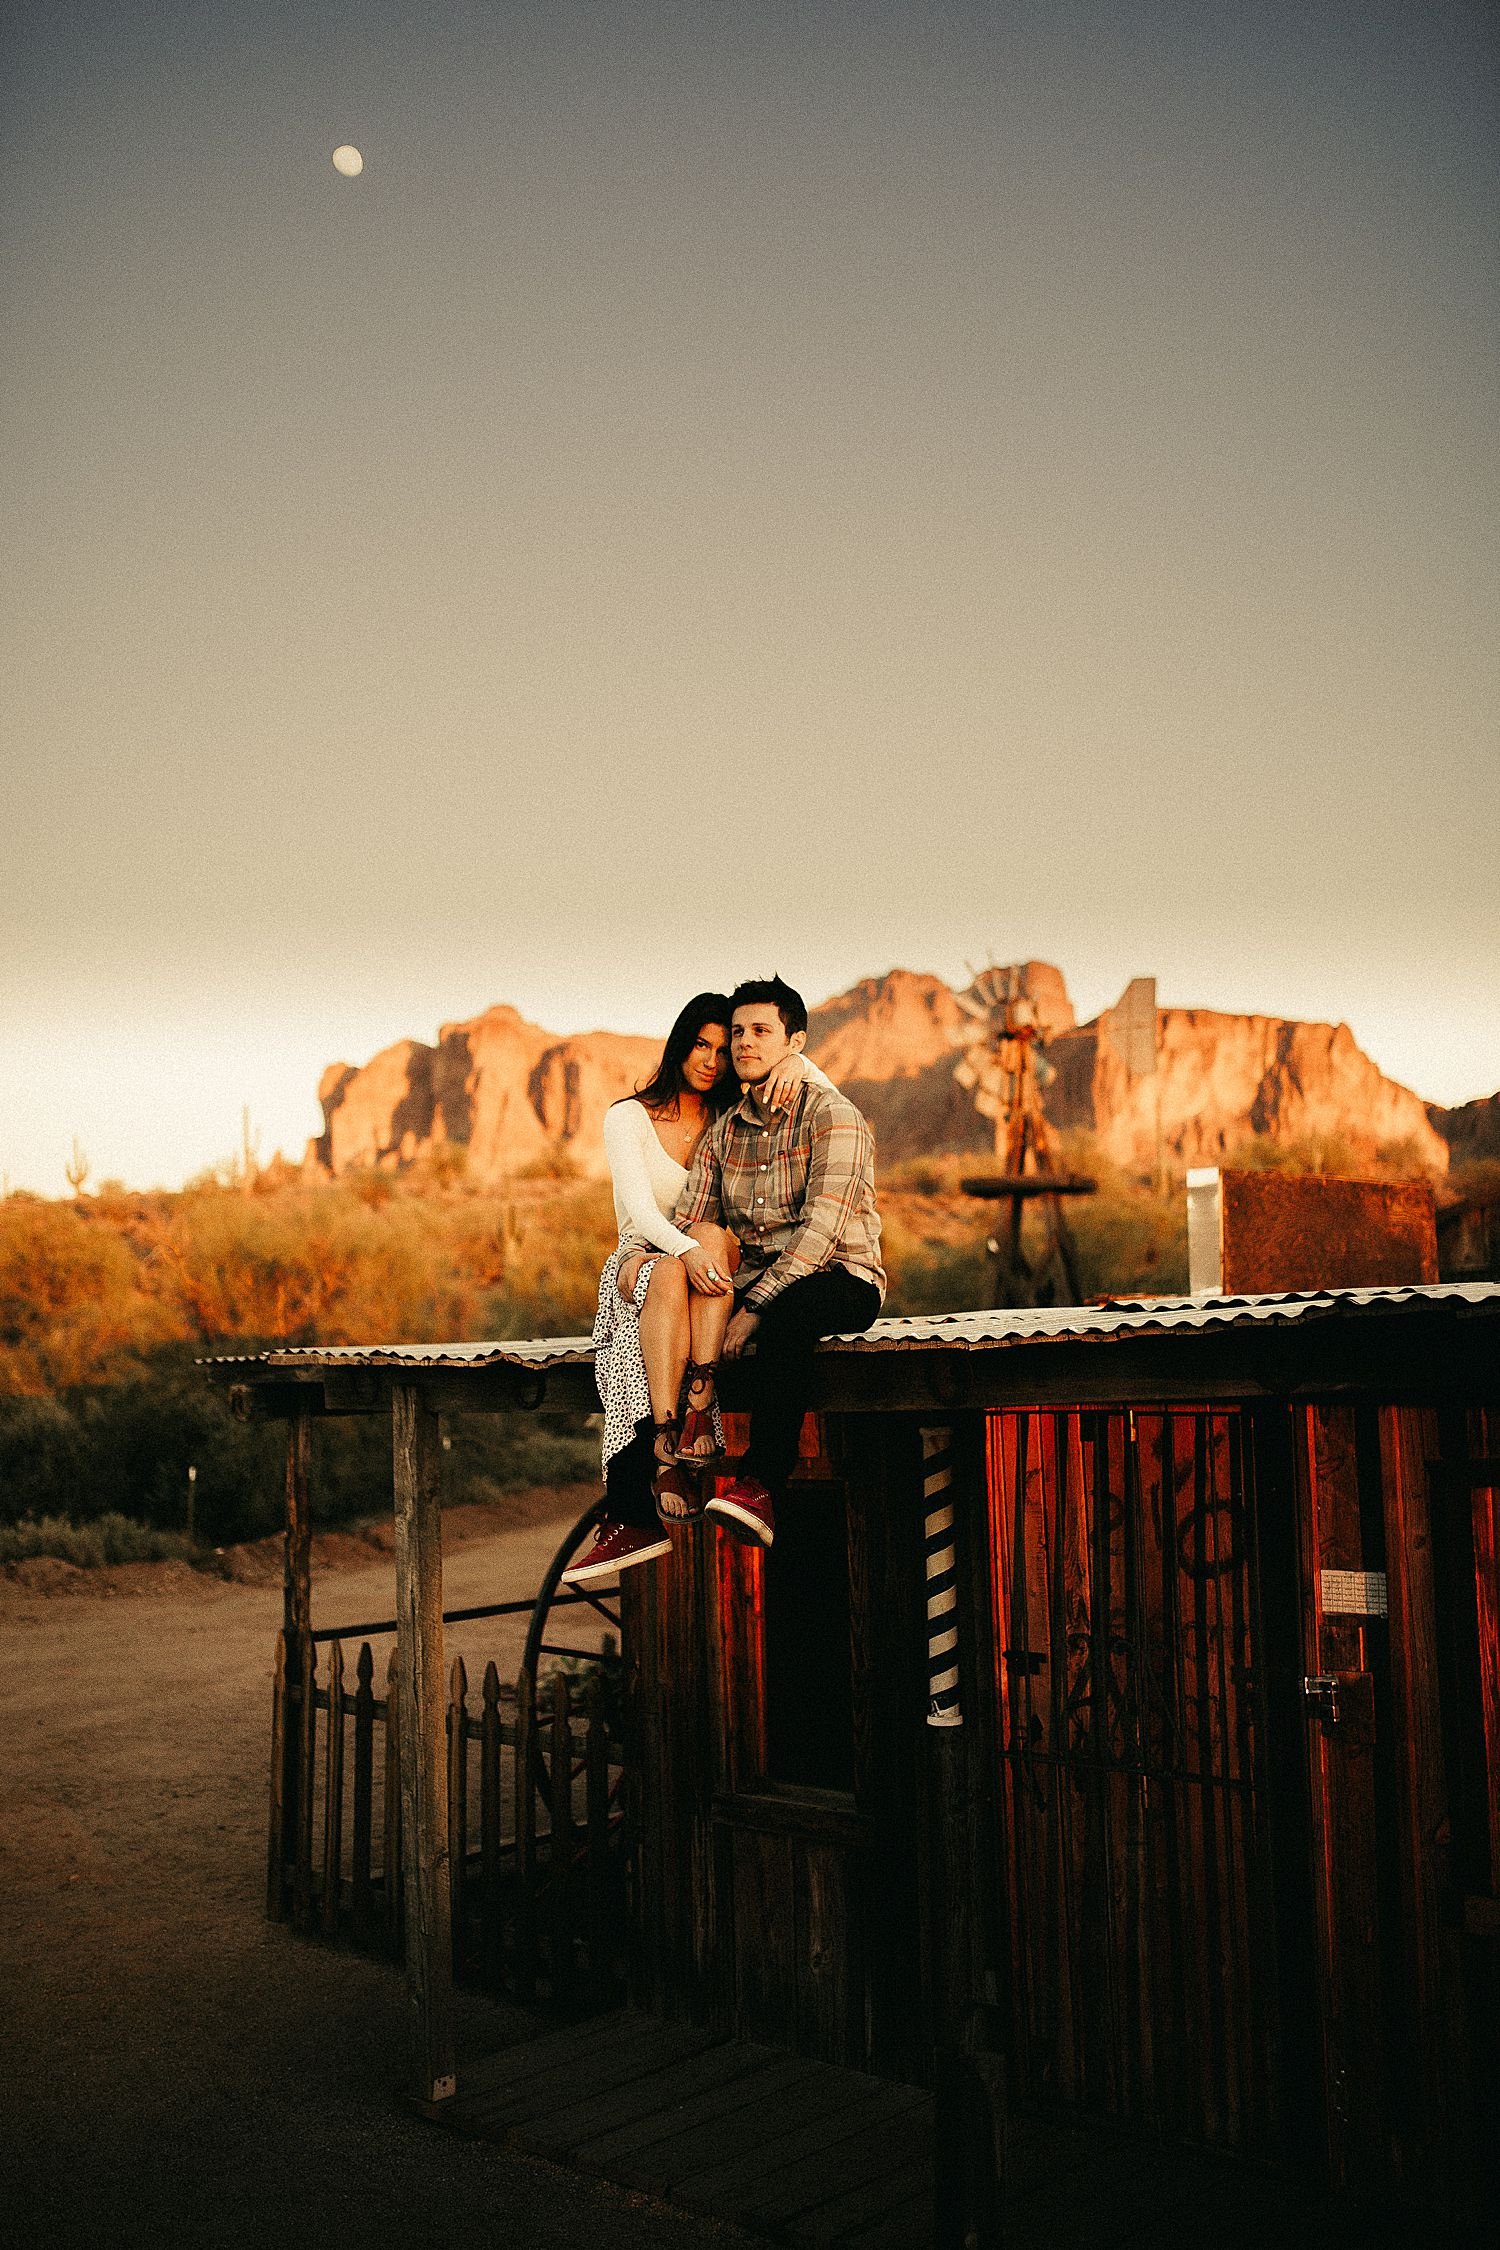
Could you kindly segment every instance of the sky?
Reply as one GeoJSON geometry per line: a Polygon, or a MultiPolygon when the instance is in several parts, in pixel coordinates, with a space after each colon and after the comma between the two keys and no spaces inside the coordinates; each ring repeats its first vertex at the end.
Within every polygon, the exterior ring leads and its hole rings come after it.
{"type": "Polygon", "coordinates": [[[1447,1104],[1500,1088],[1497,98],[1496,15],[1443,0],[1178,0],[544,5],[20,0],[0,50],[4,378],[0,486],[0,1183],[58,1194],[75,1135],[97,1179],[170,1186],[232,1153],[247,1105],[264,1155],[316,1133],[319,1072],[506,1000],[551,1029],[663,1030],[687,993],[778,969],[817,1001],[896,964],[964,981],[966,962],[1041,957],[1061,965],[1082,1016],[1154,973],[1162,1002],[1344,1021],[1386,1071],[1447,1104]],[[329,160],[347,141],[366,158],[357,180],[329,160]]]}

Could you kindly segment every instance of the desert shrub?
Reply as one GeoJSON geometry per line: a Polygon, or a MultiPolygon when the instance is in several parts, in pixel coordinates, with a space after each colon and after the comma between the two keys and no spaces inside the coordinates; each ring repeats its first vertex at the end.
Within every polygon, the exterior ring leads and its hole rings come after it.
{"type": "MultiPolygon", "coordinates": [[[[267,1535],[281,1527],[285,1437],[281,1425],[235,1423],[224,1392],[193,1363],[191,1352],[180,1347],[159,1353],[118,1383],[80,1387],[49,1399],[0,1399],[0,1526],[53,1517],[84,1525],[121,1515],[168,1534],[185,1526],[188,1465],[196,1465],[195,1522],[200,1541],[218,1547],[267,1535]]],[[[451,1442],[445,1461],[445,1498],[457,1502],[525,1488],[593,1479],[598,1473],[598,1434],[571,1417],[539,1415],[456,1416],[446,1425],[451,1442]]],[[[314,1424],[310,1499],[313,1522],[327,1526],[391,1512],[390,1426],[383,1416],[335,1418],[314,1424]]]]}
{"type": "Polygon", "coordinates": [[[879,1164],[877,1173],[878,1193],[886,1191],[927,1196],[956,1196],[960,1191],[960,1179],[994,1168],[994,1162],[977,1153],[934,1152],[879,1164]]]}
{"type": "Polygon", "coordinates": [[[1337,1132],[1306,1134],[1282,1140],[1261,1133],[1238,1142],[1225,1159],[1226,1168],[1373,1181],[1407,1178],[1428,1179],[1430,1170],[1414,1140],[1408,1139],[1375,1143],[1337,1132]]]}
{"type": "Polygon", "coordinates": [[[883,1237],[889,1287],[882,1314],[891,1318],[983,1308],[989,1301],[990,1284],[982,1221],[976,1228],[972,1244],[925,1242],[911,1229],[894,1220],[887,1223],[883,1237]]]}
{"type": "Polygon", "coordinates": [[[112,1564],[194,1558],[201,1550],[183,1534],[156,1530],[113,1511],[90,1522],[77,1523],[64,1516],[27,1517],[14,1524],[0,1524],[0,1563],[42,1557],[57,1557],[80,1567],[100,1567],[112,1564]]]}
{"type": "Polygon", "coordinates": [[[446,1265],[416,1203],[402,1199],[384,1210],[372,1209],[353,1191],[329,1188],[273,1199],[249,1199],[211,1191],[182,1197],[162,1231],[158,1252],[171,1292],[192,1332],[206,1341],[257,1336],[278,1343],[393,1341],[430,1334],[434,1323],[460,1334],[476,1292],[446,1265]]]}
{"type": "Polygon", "coordinates": [[[589,1333],[595,1316],[600,1271],[618,1239],[608,1187],[598,1185],[559,1193],[515,1210],[512,1219],[513,1247],[504,1264],[503,1279],[488,1301],[486,1333],[497,1340],[589,1333]]]}
{"type": "Polygon", "coordinates": [[[175,1333],[172,1313],[144,1287],[139,1262],[125,1236],[88,1207],[13,1196],[0,1203],[0,1394],[34,1397],[117,1372],[135,1354],[175,1333]]]}
{"type": "Polygon", "coordinates": [[[179,1346],[153,1355],[117,1382],[76,1386],[45,1401],[0,1399],[0,1523],[53,1514],[82,1524],[119,1513],[164,1530],[180,1530],[185,1522],[188,1464],[197,1466],[196,1521],[200,1536],[215,1545],[270,1529],[279,1518],[281,1452],[276,1433],[267,1426],[241,1426],[232,1421],[225,1396],[193,1366],[190,1351],[179,1346]]]}
{"type": "Polygon", "coordinates": [[[1175,1294],[1185,1292],[1188,1285],[1186,1199],[1183,1193],[1161,1197],[1112,1185],[1093,1197],[1072,1199],[1067,1210],[1078,1253],[1081,1289],[1084,1297],[1175,1294]]]}
{"type": "Polygon", "coordinates": [[[452,1416],[444,1424],[451,1444],[445,1474],[448,1497],[477,1500],[536,1485],[557,1485],[597,1479],[600,1467],[599,1432],[571,1417],[537,1414],[452,1416]]]}

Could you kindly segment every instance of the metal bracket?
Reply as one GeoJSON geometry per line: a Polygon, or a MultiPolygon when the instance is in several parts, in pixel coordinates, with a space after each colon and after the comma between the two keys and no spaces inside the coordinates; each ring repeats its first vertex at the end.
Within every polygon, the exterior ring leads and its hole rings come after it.
{"type": "Polygon", "coordinates": [[[1304,1698],[1320,1722],[1327,1727],[1336,1727],[1339,1720],[1339,1678],[1335,1675],[1304,1676],[1302,1685],[1304,1698]]]}

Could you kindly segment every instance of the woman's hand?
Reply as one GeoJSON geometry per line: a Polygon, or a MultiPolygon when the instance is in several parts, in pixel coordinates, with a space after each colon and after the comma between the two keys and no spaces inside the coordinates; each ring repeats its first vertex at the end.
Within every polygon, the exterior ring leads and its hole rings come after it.
{"type": "Polygon", "coordinates": [[[797,1052],[788,1055],[768,1075],[762,1086],[763,1097],[771,1108],[789,1107],[798,1088],[807,1077],[807,1065],[802,1054],[797,1052]]]}
{"type": "Polygon", "coordinates": [[[697,1293],[707,1296],[717,1296],[725,1293],[733,1286],[728,1276],[722,1272],[709,1252],[701,1244],[695,1243],[691,1249],[681,1254],[681,1262],[686,1272],[690,1288],[697,1293]]]}

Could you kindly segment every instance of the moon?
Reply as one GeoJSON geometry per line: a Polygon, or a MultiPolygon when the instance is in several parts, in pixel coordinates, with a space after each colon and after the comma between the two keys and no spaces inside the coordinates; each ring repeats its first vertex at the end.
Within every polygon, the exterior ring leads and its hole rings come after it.
{"type": "Polygon", "coordinates": [[[336,170],[343,176],[350,178],[358,177],[364,167],[364,160],[359,148],[349,144],[343,144],[332,151],[332,162],[336,170]]]}

